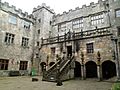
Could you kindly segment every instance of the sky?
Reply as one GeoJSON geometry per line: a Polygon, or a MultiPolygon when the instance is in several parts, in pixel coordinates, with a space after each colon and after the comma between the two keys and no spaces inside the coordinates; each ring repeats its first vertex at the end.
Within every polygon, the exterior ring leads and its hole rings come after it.
{"type": "Polygon", "coordinates": [[[17,10],[19,8],[23,10],[24,13],[25,11],[29,13],[30,15],[32,12],[34,7],[38,7],[36,6],[43,4],[41,3],[46,3],[47,6],[50,6],[51,9],[54,9],[55,13],[57,14],[61,13],[60,14],[64,12],[65,10],[66,12],[69,11],[71,9],[75,9],[76,7],[80,7],[81,9],[82,5],[87,4],[85,5],[89,5],[92,1],[93,2],[97,3],[99,1],[97,0],[0,0],[3,2],[8,2],[10,6],[11,5],[12,5],[16,6],[17,10]]]}

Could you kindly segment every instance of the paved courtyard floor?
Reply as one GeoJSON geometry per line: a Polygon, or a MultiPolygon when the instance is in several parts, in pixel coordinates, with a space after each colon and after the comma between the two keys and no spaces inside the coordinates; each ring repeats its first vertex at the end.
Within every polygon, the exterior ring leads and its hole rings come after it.
{"type": "Polygon", "coordinates": [[[63,82],[63,85],[61,86],[56,86],[56,83],[52,82],[41,81],[41,77],[38,77],[39,81],[35,82],[32,82],[32,77],[27,76],[29,77],[22,76],[24,77],[0,77],[0,90],[111,90],[111,89],[113,82],[109,81],[106,81],[98,82],[97,79],[94,79],[80,80],[81,79],[71,80],[63,82]]]}

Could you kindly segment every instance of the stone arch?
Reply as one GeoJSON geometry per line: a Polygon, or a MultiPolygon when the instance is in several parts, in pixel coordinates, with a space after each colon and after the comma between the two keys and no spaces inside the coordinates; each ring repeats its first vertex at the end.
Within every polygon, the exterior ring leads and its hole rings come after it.
{"type": "Polygon", "coordinates": [[[96,78],[97,76],[97,64],[93,61],[89,61],[85,64],[86,70],[86,78],[96,78]]]}
{"type": "Polygon", "coordinates": [[[40,64],[42,72],[44,68],[44,64],[45,65],[47,64],[44,62],[41,62],[40,64]]]}
{"type": "Polygon", "coordinates": [[[105,61],[102,63],[102,73],[103,79],[108,79],[114,76],[116,76],[116,67],[115,63],[109,60],[105,61]]]}
{"type": "Polygon", "coordinates": [[[75,65],[74,72],[74,77],[81,77],[81,64],[77,61],[75,61],[75,65]]]}
{"type": "Polygon", "coordinates": [[[49,64],[50,68],[54,63],[55,65],[55,62],[50,62],[49,64]]]}

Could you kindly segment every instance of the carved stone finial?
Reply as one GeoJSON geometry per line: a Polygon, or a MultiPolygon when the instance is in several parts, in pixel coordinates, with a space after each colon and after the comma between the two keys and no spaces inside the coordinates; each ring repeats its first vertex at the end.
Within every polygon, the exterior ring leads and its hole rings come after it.
{"type": "Polygon", "coordinates": [[[99,58],[100,56],[100,52],[98,50],[97,55],[99,58]]]}
{"type": "Polygon", "coordinates": [[[83,7],[81,8],[86,8],[87,7],[86,4],[81,6],[83,7]]]}
{"type": "Polygon", "coordinates": [[[46,7],[46,4],[44,3],[42,3],[42,7],[46,7]]]}
{"type": "Polygon", "coordinates": [[[100,60],[101,58],[99,50],[97,53],[97,57],[98,61],[97,59],[97,65],[100,65],[100,60]]]}
{"type": "Polygon", "coordinates": [[[81,54],[82,65],[84,65],[84,53],[82,51],[81,54]]]}

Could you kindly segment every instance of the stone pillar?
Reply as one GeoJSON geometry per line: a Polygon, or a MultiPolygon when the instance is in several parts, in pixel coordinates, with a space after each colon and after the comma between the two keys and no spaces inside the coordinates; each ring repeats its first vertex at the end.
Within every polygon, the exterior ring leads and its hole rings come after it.
{"type": "Polygon", "coordinates": [[[46,69],[46,65],[44,65],[43,68],[43,78],[44,80],[46,69]]]}
{"type": "Polygon", "coordinates": [[[72,41],[72,56],[75,56],[75,41],[72,41]]]}
{"type": "Polygon", "coordinates": [[[67,55],[67,51],[66,46],[66,33],[65,31],[64,38],[63,49],[63,53],[64,59],[67,55]]]}
{"type": "Polygon", "coordinates": [[[63,47],[63,55],[65,59],[67,57],[67,53],[66,42],[64,42],[63,47]]]}
{"type": "Polygon", "coordinates": [[[101,65],[97,65],[97,70],[98,80],[101,81],[102,81],[102,72],[101,65]]]}
{"type": "MultiPolygon", "coordinates": [[[[72,55],[75,56],[76,49],[76,45],[74,44],[76,44],[74,39],[72,42],[72,55]]],[[[75,37],[75,32],[73,32],[73,38],[72,39],[76,38],[75,37]]]]}
{"type": "Polygon", "coordinates": [[[86,79],[85,66],[86,65],[81,65],[81,72],[82,80],[85,80],[86,79]]]}
{"type": "Polygon", "coordinates": [[[86,75],[84,62],[84,55],[82,51],[81,53],[81,58],[82,62],[81,67],[81,75],[83,80],[87,79],[86,78],[86,75]]]}
{"type": "Polygon", "coordinates": [[[101,81],[102,79],[102,72],[101,63],[100,59],[101,61],[100,52],[98,50],[97,55],[97,72],[98,80],[101,81]]]}

